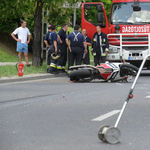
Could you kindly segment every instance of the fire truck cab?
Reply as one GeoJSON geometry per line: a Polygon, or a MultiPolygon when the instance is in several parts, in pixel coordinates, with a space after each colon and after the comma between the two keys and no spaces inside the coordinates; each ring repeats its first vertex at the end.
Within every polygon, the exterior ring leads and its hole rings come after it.
{"type": "MultiPolygon", "coordinates": [[[[99,2],[96,2],[82,3],[82,17],[81,21],[82,25],[82,29],[86,29],[87,31],[88,36],[90,36],[93,40],[93,36],[96,31],[96,27],[94,26],[101,24],[102,28],[102,32],[106,33],[108,37],[109,43],[109,52],[106,59],[109,61],[114,62],[124,61],[129,62],[139,67],[144,57],[148,54],[150,54],[150,0],[113,0],[112,2],[110,15],[109,22],[108,20],[105,9],[103,3],[99,2]]],[[[148,58],[145,65],[149,70],[150,68],[150,58],[148,58]]]]}

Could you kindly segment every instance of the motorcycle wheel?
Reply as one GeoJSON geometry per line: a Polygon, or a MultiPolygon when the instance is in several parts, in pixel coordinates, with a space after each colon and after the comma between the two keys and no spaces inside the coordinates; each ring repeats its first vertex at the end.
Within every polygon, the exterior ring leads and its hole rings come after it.
{"type": "Polygon", "coordinates": [[[138,72],[138,68],[135,66],[131,64],[127,64],[123,63],[125,64],[120,65],[120,76],[122,77],[126,75],[135,75],[135,71],[137,73],[138,72]]]}
{"type": "Polygon", "coordinates": [[[91,76],[91,71],[90,70],[82,69],[81,70],[77,70],[70,72],[70,81],[75,81],[73,80],[77,81],[82,78],[87,78],[91,76]]]}

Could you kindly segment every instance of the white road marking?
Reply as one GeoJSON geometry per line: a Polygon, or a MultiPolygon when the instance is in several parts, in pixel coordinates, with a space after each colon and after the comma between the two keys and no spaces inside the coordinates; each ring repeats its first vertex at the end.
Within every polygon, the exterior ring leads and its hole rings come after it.
{"type": "Polygon", "coordinates": [[[96,118],[91,120],[92,121],[101,121],[110,117],[120,112],[120,110],[114,110],[110,112],[100,116],[96,118]]]}
{"type": "Polygon", "coordinates": [[[150,98],[150,94],[149,96],[144,97],[146,98],[150,98]]]}

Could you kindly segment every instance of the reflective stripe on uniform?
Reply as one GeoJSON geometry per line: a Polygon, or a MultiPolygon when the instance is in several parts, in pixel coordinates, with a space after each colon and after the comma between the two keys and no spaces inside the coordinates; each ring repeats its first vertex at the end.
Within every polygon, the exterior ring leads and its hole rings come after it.
{"type": "Polygon", "coordinates": [[[95,38],[92,40],[96,42],[96,38],[95,38]]]}
{"type": "Polygon", "coordinates": [[[57,66],[57,69],[65,69],[65,66],[57,66]]]}
{"type": "Polygon", "coordinates": [[[64,69],[60,66],[57,66],[57,69],[64,69]]]}
{"type": "Polygon", "coordinates": [[[107,48],[104,50],[107,52],[110,50],[107,48]]]}
{"type": "Polygon", "coordinates": [[[57,64],[52,63],[51,62],[50,67],[57,68],[56,65],[57,64]]]}
{"type": "Polygon", "coordinates": [[[56,68],[56,66],[54,65],[50,65],[50,67],[56,68]]]}
{"type": "Polygon", "coordinates": [[[101,56],[106,56],[106,53],[102,53],[101,56]]]}
{"type": "Polygon", "coordinates": [[[102,46],[102,42],[101,35],[99,37],[99,41],[101,53],[103,53],[103,50],[101,44],[102,46]]]}
{"type": "Polygon", "coordinates": [[[55,65],[56,67],[56,64],[54,63],[49,64],[51,65],[55,65]]]}
{"type": "Polygon", "coordinates": [[[96,56],[96,53],[93,53],[93,56],[96,56]]]}

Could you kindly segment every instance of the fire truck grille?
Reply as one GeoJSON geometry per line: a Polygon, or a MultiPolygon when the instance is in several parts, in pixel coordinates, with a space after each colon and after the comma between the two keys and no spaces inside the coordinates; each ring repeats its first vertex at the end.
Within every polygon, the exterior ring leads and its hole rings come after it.
{"type": "Polygon", "coordinates": [[[135,50],[138,51],[136,50],[141,51],[149,49],[148,48],[148,46],[139,46],[141,47],[137,46],[134,46],[130,47],[124,47],[122,48],[128,51],[131,50],[135,50]]]}
{"type": "MultiPolygon", "coordinates": [[[[147,42],[148,41],[148,37],[144,36],[146,37],[142,36],[143,37],[139,36],[141,37],[137,37],[133,36],[135,37],[122,37],[122,41],[127,42],[147,42]]],[[[120,40],[120,37],[117,36],[116,38],[119,40],[120,40]]]]}

